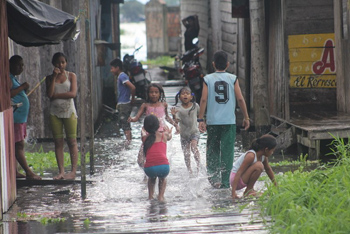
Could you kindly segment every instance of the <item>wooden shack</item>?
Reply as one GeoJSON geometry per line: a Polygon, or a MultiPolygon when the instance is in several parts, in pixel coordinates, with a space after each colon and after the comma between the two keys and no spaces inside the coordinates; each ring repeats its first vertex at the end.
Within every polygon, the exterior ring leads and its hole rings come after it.
{"type": "Polygon", "coordinates": [[[1,175],[0,184],[1,188],[0,201],[0,218],[2,221],[2,214],[7,211],[14,202],[16,198],[16,167],[14,135],[13,122],[13,110],[11,106],[10,91],[11,85],[9,75],[9,61],[8,38],[7,18],[6,5],[6,1],[2,0],[0,2],[0,69],[0,140],[0,167],[1,175]]]}
{"type": "MultiPolygon", "coordinates": [[[[223,50],[228,53],[231,65],[228,71],[237,75],[241,86],[242,92],[246,100],[252,121],[251,131],[243,134],[246,142],[250,142],[252,138],[268,132],[275,135],[279,141],[280,149],[286,151],[291,150],[293,155],[308,154],[309,159],[315,159],[329,152],[329,145],[335,136],[343,138],[348,138],[350,127],[350,118],[349,87],[349,55],[343,51],[348,51],[349,43],[349,8],[348,1],[342,0],[337,1],[329,0],[222,0],[218,1],[182,0],[181,5],[181,18],[193,14],[198,14],[201,29],[199,34],[200,46],[206,48],[206,56],[201,57],[203,68],[208,72],[212,72],[211,61],[213,53],[217,50],[223,50]]],[[[241,114],[237,111],[238,125],[241,114]]]]}

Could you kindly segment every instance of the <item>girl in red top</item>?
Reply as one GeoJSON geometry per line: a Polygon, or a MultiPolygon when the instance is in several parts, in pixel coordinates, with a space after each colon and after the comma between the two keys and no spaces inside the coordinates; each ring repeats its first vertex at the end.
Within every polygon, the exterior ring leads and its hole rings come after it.
{"type": "Polygon", "coordinates": [[[154,115],[150,115],[144,118],[144,128],[149,134],[142,139],[144,146],[144,151],[145,159],[142,154],[140,154],[138,160],[139,165],[144,167],[144,171],[148,177],[148,181],[149,199],[153,199],[155,187],[156,180],[158,176],[159,182],[159,190],[158,201],[164,202],[164,196],[166,185],[166,178],[169,173],[170,169],[168,160],[166,155],[167,145],[166,143],[172,138],[171,131],[173,129],[170,129],[165,125],[162,132],[159,131],[159,122],[158,118],[154,115]],[[144,159],[146,161],[144,164],[144,159]]]}

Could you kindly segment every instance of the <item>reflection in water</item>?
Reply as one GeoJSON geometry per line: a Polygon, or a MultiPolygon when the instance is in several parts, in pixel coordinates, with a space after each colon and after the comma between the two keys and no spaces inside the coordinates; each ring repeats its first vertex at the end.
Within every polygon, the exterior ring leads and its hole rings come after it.
{"type": "Polygon", "coordinates": [[[166,221],[168,220],[166,215],[168,211],[167,208],[166,203],[159,202],[156,200],[151,200],[150,203],[147,216],[149,221],[152,222],[166,221]]]}

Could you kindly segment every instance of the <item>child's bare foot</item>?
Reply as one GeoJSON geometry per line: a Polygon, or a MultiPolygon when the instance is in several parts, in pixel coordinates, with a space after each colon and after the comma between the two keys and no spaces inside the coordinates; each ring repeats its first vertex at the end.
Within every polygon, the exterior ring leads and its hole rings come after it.
{"type": "Polygon", "coordinates": [[[72,172],[65,174],[63,178],[66,180],[74,180],[76,176],[76,173],[75,172],[72,172]]]}
{"type": "Polygon", "coordinates": [[[55,180],[63,180],[64,178],[64,174],[62,173],[58,175],[53,178],[55,180]]]}
{"type": "Polygon", "coordinates": [[[17,171],[16,172],[16,178],[26,178],[26,176],[25,175],[20,173],[17,171]]]}
{"type": "Polygon", "coordinates": [[[250,196],[257,197],[261,195],[262,194],[258,192],[253,189],[252,189],[248,191],[245,191],[244,193],[245,198],[246,197],[250,196]]]}
{"type": "Polygon", "coordinates": [[[33,173],[29,173],[26,175],[26,179],[29,180],[41,180],[43,179],[39,176],[33,173]]]}
{"type": "Polygon", "coordinates": [[[165,198],[163,197],[158,197],[159,204],[160,203],[165,203],[165,198]]]}

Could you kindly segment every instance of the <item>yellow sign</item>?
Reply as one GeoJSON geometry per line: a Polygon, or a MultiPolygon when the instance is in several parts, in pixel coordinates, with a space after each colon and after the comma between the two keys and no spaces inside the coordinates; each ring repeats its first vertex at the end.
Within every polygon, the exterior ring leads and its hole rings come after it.
{"type": "Polygon", "coordinates": [[[318,34],[296,35],[292,35],[288,37],[289,57],[290,87],[293,88],[336,88],[336,77],[335,56],[334,33],[329,34],[318,34]]]}
{"type": "Polygon", "coordinates": [[[318,75],[312,76],[305,76],[299,75],[301,76],[291,76],[290,81],[290,87],[297,88],[336,88],[336,76],[334,75],[328,75],[316,76],[318,75]]]}

